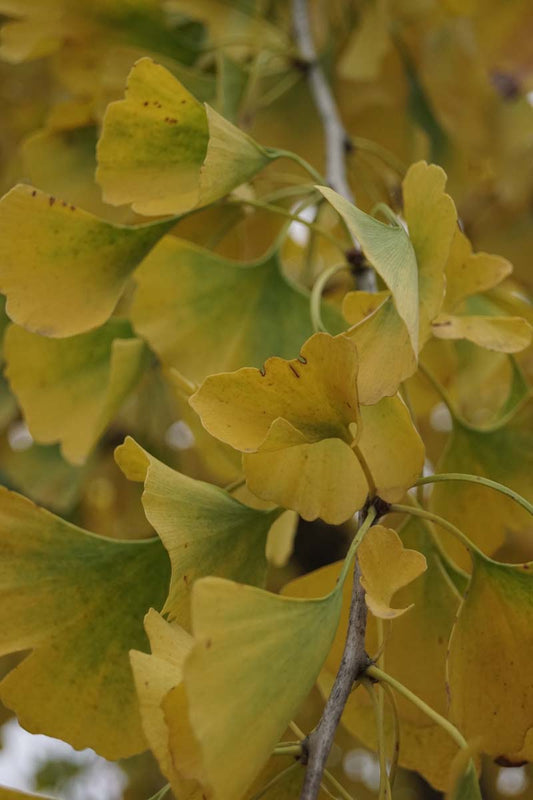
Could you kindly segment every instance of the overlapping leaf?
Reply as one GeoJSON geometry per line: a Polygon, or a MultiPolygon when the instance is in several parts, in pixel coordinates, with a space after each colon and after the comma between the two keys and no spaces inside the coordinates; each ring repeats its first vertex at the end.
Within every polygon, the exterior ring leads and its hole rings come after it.
{"type": "Polygon", "coordinates": [[[495,756],[512,756],[522,748],[526,734],[533,726],[533,677],[531,671],[533,644],[531,633],[533,622],[533,563],[518,565],[499,564],[474,553],[471,582],[451,637],[448,667],[448,676],[451,698],[450,715],[468,740],[480,750],[495,756]]]}
{"type": "Polygon", "coordinates": [[[357,354],[354,345],[348,337],[316,334],[303,345],[299,359],[288,361],[277,358],[268,359],[262,371],[246,368],[235,372],[208,377],[189,401],[209,432],[244,453],[243,461],[248,487],[258,496],[297,511],[306,519],[320,518],[333,523],[345,522],[373,492],[390,501],[399,499],[420,471],[423,460],[423,447],[400,398],[386,398],[377,405],[363,407],[359,414],[356,384],[357,354]]]}
{"type": "Polygon", "coordinates": [[[18,185],[0,200],[0,290],[7,295],[6,312],[13,321],[30,331],[52,337],[68,337],[87,331],[105,322],[113,311],[134,268],[170,227],[168,222],[129,227],[113,225],[28,186],[18,185]],[[28,220],[31,220],[31,235],[28,235],[28,220]]]}
{"type": "Polygon", "coordinates": [[[142,340],[132,337],[131,327],[127,321],[115,318],[93,331],[62,339],[50,339],[11,325],[6,334],[4,348],[7,363],[6,374],[23,411],[32,435],[38,442],[46,444],[60,442],[63,456],[75,464],[83,463],[107,425],[115,415],[125,398],[138,382],[146,365],[148,352],[142,340]]]}
{"type": "MultiPolygon", "coordinates": [[[[260,367],[269,356],[277,355],[286,359],[297,355],[299,345],[312,334],[308,299],[303,292],[288,283],[283,274],[277,247],[259,261],[246,264],[226,260],[189,242],[168,236],[149,255],[136,273],[137,289],[131,312],[133,324],[167,366],[176,367],[190,379],[201,380],[210,374],[250,366],[260,367]]],[[[342,330],[342,321],[334,309],[325,307],[324,313],[329,329],[342,330]]]]}
{"type": "Polygon", "coordinates": [[[310,690],[325,659],[336,629],[342,600],[342,580],[327,597],[304,601],[275,595],[253,588],[214,578],[207,578],[197,582],[193,591],[193,612],[195,645],[184,666],[184,687],[173,690],[164,702],[164,710],[170,732],[170,743],[174,761],[184,774],[198,779],[217,800],[229,800],[241,796],[265,763],[273,748],[310,690]],[[188,716],[189,733],[193,733],[196,743],[187,754],[183,716],[185,710],[188,716]]]}
{"type": "Polygon", "coordinates": [[[190,617],[190,591],[195,580],[202,576],[213,574],[259,585],[264,582],[266,571],[265,547],[269,529],[279,514],[279,510],[263,511],[245,506],[218,487],[193,479],[170,468],[149,454],[132,439],[128,437],[123,445],[119,446],[115,452],[116,461],[129,479],[144,482],[143,504],[147,518],[159,534],[170,556],[172,571],[170,585],[164,609],[168,616],[188,628],[190,617]]]}
{"type": "Polygon", "coordinates": [[[99,142],[97,178],[104,191],[104,199],[113,205],[131,202],[134,210],[146,215],[178,214],[211,203],[246,181],[266,165],[270,159],[267,151],[208,107],[202,106],[167,69],[144,57],[135,64],[129,76],[125,99],[110,104],[106,112],[102,134],[99,142]]]}

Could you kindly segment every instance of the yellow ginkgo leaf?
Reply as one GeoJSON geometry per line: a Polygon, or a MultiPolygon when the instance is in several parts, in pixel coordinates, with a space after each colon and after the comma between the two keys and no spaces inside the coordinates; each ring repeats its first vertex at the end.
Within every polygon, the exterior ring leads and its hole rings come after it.
{"type": "Polygon", "coordinates": [[[147,362],[148,351],[142,340],[133,338],[129,322],[115,318],[93,331],[62,339],[50,339],[11,325],[6,332],[4,350],[7,364],[6,375],[22,409],[32,435],[36,441],[45,444],[60,442],[63,456],[74,464],[83,463],[126,397],[139,381],[147,362]]]}
{"type": "Polygon", "coordinates": [[[512,266],[508,260],[500,256],[487,254],[483,252],[473,254],[471,244],[467,237],[457,228],[455,232],[446,266],[446,290],[444,308],[447,312],[453,311],[466,297],[485,291],[496,286],[512,272],[512,266]]]}
{"type": "Polygon", "coordinates": [[[524,319],[519,317],[476,316],[472,315],[458,316],[447,314],[439,314],[433,321],[431,325],[432,332],[437,338],[446,339],[466,339],[482,347],[492,350],[508,353],[519,352],[528,346],[531,341],[532,333],[531,325],[524,319]]]}
{"type": "Polygon", "coordinates": [[[266,572],[266,540],[269,529],[279,515],[279,508],[267,511],[254,509],[244,505],[216,486],[193,479],[170,468],[151,455],[129,437],[115,450],[115,459],[129,480],[144,481],[145,487],[142,500],[146,516],[159,535],[169,554],[172,568],[171,581],[163,611],[186,628],[190,623],[190,591],[195,580],[206,575],[217,575],[257,585],[263,584],[266,572]]]}
{"type": "Polygon", "coordinates": [[[64,739],[78,749],[90,747],[111,760],[129,756],[146,748],[128,657],[130,648],[147,648],[142,621],[149,608],[161,608],[165,599],[170,576],[168,557],[159,539],[119,541],[89,533],[57,517],[23,497],[0,488],[0,653],[33,651],[0,682],[0,698],[5,705],[15,711],[22,725],[30,731],[64,739]]]}
{"type": "MultiPolygon", "coordinates": [[[[304,437],[301,441],[314,442],[333,437],[349,443],[354,439],[349,426],[358,421],[358,402],[356,385],[357,365],[357,352],[354,344],[344,336],[333,337],[323,333],[317,333],[302,346],[300,358],[289,361],[276,357],[268,359],[262,370],[244,367],[236,372],[209,376],[189,401],[199,415],[205,428],[217,438],[244,452],[254,452],[263,444],[273,423],[280,417],[304,437]]],[[[284,432],[288,446],[297,443],[287,427],[284,432]]]]}
{"type": "MultiPolygon", "coordinates": [[[[177,368],[192,380],[201,381],[208,375],[249,366],[259,368],[270,355],[290,358],[297,355],[299,345],[312,335],[308,297],[289,283],[283,276],[278,245],[258,261],[245,264],[222,258],[205,249],[175,237],[165,237],[144,261],[135,274],[137,288],[131,311],[131,318],[136,331],[145,338],[165,365],[177,368]]],[[[323,315],[329,330],[342,330],[342,320],[332,307],[324,306],[323,315]]]]}
{"type": "Polygon", "coordinates": [[[69,337],[101,325],[110,317],[132,272],[145,255],[170,227],[168,222],[129,227],[113,225],[29,186],[17,185],[0,200],[0,289],[7,297],[6,312],[13,321],[30,331],[52,337],[69,337]],[[28,222],[31,218],[31,236],[28,236],[28,222]]]}
{"type": "Polygon", "coordinates": [[[102,187],[105,200],[114,205],[131,203],[135,211],[150,216],[181,213],[213,202],[253,176],[269,162],[271,156],[243,132],[231,125],[214,111],[198,102],[169,71],[149,58],[141,58],[134,66],[129,75],[125,99],[111,103],[107,109],[99,142],[97,179],[102,187]]]}
{"type": "Polygon", "coordinates": [[[533,657],[533,563],[518,565],[500,564],[474,553],[471,582],[451,636],[448,665],[448,677],[451,698],[450,711],[451,718],[469,741],[481,751],[494,756],[511,756],[522,748],[527,731],[533,727],[533,676],[531,668],[533,657]]]}
{"type": "Polygon", "coordinates": [[[294,540],[296,535],[299,520],[298,513],[287,509],[274,523],[269,532],[266,547],[266,555],[268,562],[277,567],[282,567],[286,565],[293,551],[294,540]]]}
{"type": "Polygon", "coordinates": [[[183,675],[183,664],[193,645],[193,638],[177,625],[166,622],[157,612],[151,609],[145,617],[145,629],[151,645],[151,655],[135,650],[130,651],[132,669],[138,696],[143,729],[150,747],[156,758],[163,774],[171,784],[177,796],[191,800],[203,800],[197,782],[186,781],[176,770],[170,754],[168,740],[168,731],[161,703],[169,691],[181,683],[183,675]]]}
{"type": "Polygon", "coordinates": [[[231,800],[242,795],[266,762],[271,752],[311,688],[326,657],[337,626],[341,606],[343,578],[326,598],[303,600],[284,597],[216,578],[206,578],[197,582],[193,591],[193,612],[195,645],[184,666],[184,690],[189,724],[197,743],[196,755],[188,759],[181,746],[183,699],[179,688],[170,693],[164,703],[165,714],[169,727],[172,756],[177,767],[190,777],[197,777],[215,800],[231,800]]]}
{"type": "Polygon", "coordinates": [[[345,46],[337,67],[340,77],[354,81],[369,81],[377,78],[384,58],[391,45],[390,28],[391,24],[387,0],[378,0],[375,3],[363,6],[360,11],[360,20],[358,25],[351,33],[345,46]]]}
{"type": "Polygon", "coordinates": [[[423,467],[425,451],[423,442],[413,424],[408,409],[397,394],[393,397],[386,397],[373,406],[361,406],[361,432],[357,444],[358,453],[366,465],[366,470],[372,481],[371,494],[376,494],[387,502],[398,502],[406,491],[420,475],[423,467]]]}
{"type": "Polygon", "coordinates": [[[331,189],[324,187],[318,187],[322,194],[341,216],[352,233],[359,241],[365,256],[389,288],[397,311],[408,331],[413,353],[418,355],[419,306],[417,260],[410,238],[405,230],[399,222],[394,225],[386,225],[363,212],[331,189]]]}
{"type": "Polygon", "coordinates": [[[390,604],[393,596],[398,590],[411,582],[426,570],[427,564],[425,556],[417,550],[406,549],[396,531],[377,525],[372,527],[359,546],[358,557],[361,570],[361,583],[365,590],[367,604],[373,615],[387,620],[401,615],[412,607],[392,608],[390,604]]]}
{"type": "Polygon", "coordinates": [[[327,438],[318,442],[288,445],[282,448],[270,451],[261,447],[258,452],[244,455],[243,462],[247,485],[254,494],[287,508],[296,510],[305,520],[313,520],[319,517],[330,524],[340,524],[348,519],[363,506],[369,491],[368,483],[363,469],[353,451],[347,443],[337,438],[327,438]]]}
{"type": "Polygon", "coordinates": [[[377,402],[384,397],[394,395],[398,390],[400,383],[416,371],[417,360],[412,348],[407,328],[397,312],[389,292],[368,293],[357,291],[348,293],[343,300],[342,313],[351,326],[345,334],[356,344],[359,358],[359,365],[357,381],[359,400],[362,405],[369,405],[377,402]]]}
{"type": "Polygon", "coordinates": [[[436,165],[420,161],[410,167],[402,183],[402,192],[404,207],[404,213],[415,254],[418,270],[419,327],[420,348],[431,334],[429,325],[441,309],[444,297],[445,285],[445,268],[453,238],[457,225],[457,215],[454,203],[449,195],[444,192],[446,174],[442,168],[436,165]]]}

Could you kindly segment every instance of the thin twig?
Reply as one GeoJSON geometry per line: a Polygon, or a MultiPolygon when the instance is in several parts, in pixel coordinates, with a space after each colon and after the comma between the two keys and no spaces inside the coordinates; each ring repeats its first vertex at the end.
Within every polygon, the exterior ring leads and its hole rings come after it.
{"type": "Polygon", "coordinates": [[[354,573],[352,594],[347,635],[343,654],[339,670],[319,723],[309,736],[305,742],[308,755],[307,769],[300,800],[317,800],[324,769],[340,719],[354,682],[360,674],[364,672],[371,663],[365,649],[366,613],[365,593],[360,581],[361,572],[356,558],[354,565],[354,573]]]}
{"type": "MultiPolygon", "coordinates": [[[[324,129],[326,157],[326,179],[330,187],[350,202],[355,203],[355,198],[348,181],[347,172],[346,156],[353,147],[351,139],[344,126],[333,94],[318,58],[311,30],[308,6],[308,0],[292,0],[292,16],[295,39],[301,56],[305,64],[311,92],[324,129]]],[[[376,292],[375,276],[372,270],[366,269],[360,271],[357,277],[358,289],[376,292]]],[[[354,248],[359,254],[361,250],[359,243],[353,239],[354,248]]]]}

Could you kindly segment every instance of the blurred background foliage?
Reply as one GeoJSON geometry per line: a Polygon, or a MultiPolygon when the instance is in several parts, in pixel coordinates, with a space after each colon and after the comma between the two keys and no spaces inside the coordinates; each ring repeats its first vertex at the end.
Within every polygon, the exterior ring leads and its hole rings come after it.
{"type": "MultiPolygon", "coordinates": [[[[353,143],[348,153],[349,177],[360,207],[368,211],[379,201],[401,208],[400,182],[409,164],[421,158],[443,165],[463,228],[477,249],[506,256],[515,266],[512,277],[488,295],[494,307],[533,319],[527,297],[533,287],[533,70],[533,4],[527,0],[312,0],[310,5],[315,43],[353,143]]],[[[296,151],[322,172],[324,165],[323,133],[292,31],[290,3],[285,0],[29,0],[0,0],[0,103],[0,190],[5,192],[16,182],[27,182],[110,221],[126,224],[143,220],[128,207],[106,206],[94,178],[97,141],[106,104],[123,96],[127,74],[137,59],[148,55],[167,67],[200,101],[206,101],[262,144],[296,151]]],[[[211,440],[163,377],[155,356],[83,466],[73,466],[62,457],[59,446],[35,443],[5,379],[0,377],[0,481],[85,528],[114,537],[144,537],[152,533],[140,505],[141,485],[126,480],[113,462],[113,449],[128,433],[160,459],[192,476],[226,485],[239,476],[238,462],[228,448],[211,440]]],[[[503,354],[486,354],[468,343],[430,342],[426,356],[462,413],[489,413],[501,405],[510,384],[509,359],[503,354]]],[[[280,216],[236,204],[207,208],[176,224],[177,234],[224,256],[245,261],[262,256],[287,222],[280,216]]],[[[345,550],[348,532],[318,524],[302,523],[297,532],[293,559],[271,570],[270,587],[276,590],[293,576],[339,558],[345,550]]],[[[333,260],[331,247],[294,223],[282,249],[285,271],[309,283],[333,260]]],[[[449,436],[450,422],[436,393],[418,376],[408,382],[431,463],[437,462],[449,436]]],[[[374,796],[377,772],[376,759],[341,730],[331,766],[361,798],[374,796]]],[[[33,789],[73,799],[90,766],[61,755],[34,759],[33,789]]],[[[483,774],[483,797],[533,797],[533,776],[528,767],[510,769],[489,763],[483,774]]],[[[163,784],[152,756],[144,755],[124,762],[126,779],[117,785],[117,798],[145,800],[163,784]]],[[[274,163],[241,191],[244,198],[262,198],[303,177],[296,165],[274,163]]],[[[394,791],[395,799],[439,797],[418,776],[404,772],[394,791]]],[[[510,560],[533,558],[528,530],[505,543],[502,553],[510,560]]],[[[531,376],[533,361],[531,348],[517,357],[525,374],[531,376]]],[[[327,295],[334,302],[348,286],[338,277],[327,295]]],[[[327,229],[338,224],[326,207],[319,222],[327,229]]],[[[304,711],[308,725],[317,713],[315,697],[304,711]]],[[[12,668],[13,657],[0,662],[1,672],[12,668]]],[[[8,321],[1,309],[1,336],[8,321]]],[[[290,196],[282,201],[293,211],[290,196]]]]}

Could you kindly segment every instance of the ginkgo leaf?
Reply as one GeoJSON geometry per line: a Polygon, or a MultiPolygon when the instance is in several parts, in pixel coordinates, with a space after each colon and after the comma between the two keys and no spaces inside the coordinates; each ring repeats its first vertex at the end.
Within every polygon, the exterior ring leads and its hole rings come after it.
{"type": "Polygon", "coordinates": [[[125,99],[111,103],[107,109],[98,148],[97,178],[103,189],[105,200],[114,205],[131,202],[135,211],[149,216],[181,213],[213,202],[253,176],[269,162],[271,156],[243,132],[231,125],[214,111],[198,102],[169,71],[149,58],[141,58],[133,67],[128,79],[125,99]]]}
{"type": "Polygon", "coordinates": [[[442,339],[466,339],[482,347],[501,352],[512,353],[521,351],[530,344],[532,335],[531,325],[524,319],[520,317],[510,317],[476,316],[472,315],[458,316],[447,314],[440,314],[432,321],[431,328],[433,335],[442,339]]]}
{"type": "Polygon", "coordinates": [[[497,285],[512,272],[512,266],[508,260],[500,256],[487,254],[483,252],[473,254],[471,244],[467,237],[457,228],[455,232],[446,266],[446,290],[444,308],[448,312],[453,310],[467,297],[492,288],[497,285]]]}
{"type": "Polygon", "coordinates": [[[343,314],[351,326],[345,334],[356,344],[359,357],[359,365],[357,381],[360,404],[365,405],[374,404],[384,397],[394,395],[398,390],[399,385],[416,371],[417,360],[412,348],[407,328],[397,312],[389,292],[368,293],[358,291],[345,294],[342,308],[343,314]]]}
{"type": "Polygon", "coordinates": [[[327,438],[317,442],[298,444],[271,451],[261,448],[258,452],[244,455],[243,464],[248,488],[260,497],[296,511],[306,520],[321,519],[330,524],[340,524],[348,519],[363,506],[369,491],[368,483],[363,469],[353,451],[347,443],[337,438],[327,438]]]}
{"type": "Polygon", "coordinates": [[[391,397],[386,397],[373,406],[361,406],[361,432],[357,444],[358,453],[365,463],[367,472],[372,480],[371,494],[375,494],[388,502],[398,502],[406,491],[415,481],[422,471],[425,453],[424,444],[412,422],[408,409],[398,395],[391,397]]]}
{"type": "Polygon", "coordinates": [[[396,591],[411,582],[426,570],[427,563],[424,555],[416,550],[405,549],[397,532],[379,525],[372,527],[359,546],[358,557],[361,570],[361,583],[365,591],[367,604],[373,615],[387,620],[401,615],[412,607],[392,608],[390,604],[396,591]]]}
{"type": "Polygon", "coordinates": [[[129,437],[115,450],[115,460],[129,479],[144,482],[145,486],[142,500],[147,518],[159,535],[169,554],[172,568],[171,581],[163,611],[187,628],[189,624],[191,587],[196,579],[211,574],[237,579],[243,582],[260,585],[264,582],[267,567],[265,551],[268,531],[280,513],[278,509],[266,511],[254,509],[244,505],[216,486],[193,479],[170,468],[155,458],[129,437]]]}
{"type": "MultiPolygon", "coordinates": [[[[194,798],[197,784],[186,781],[178,774],[173,764],[168,745],[168,731],[161,705],[166,694],[183,680],[183,664],[193,645],[193,638],[177,625],[167,622],[152,608],[146,616],[144,624],[151,646],[151,655],[135,650],[130,651],[131,664],[139,701],[139,707],[144,731],[151,749],[156,757],[163,775],[168,779],[179,797],[194,798]]],[[[201,800],[201,793],[195,796],[201,800]]]]}
{"type": "Polygon", "coordinates": [[[418,354],[419,303],[418,292],[417,259],[409,236],[400,223],[393,225],[383,224],[359,209],[331,189],[324,187],[318,187],[320,191],[342,217],[351,232],[359,241],[365,256],[389,288],[399,315],[407,327],[413,352],[418,354]]]}
{"type": "MultiPolygon", "coordinates": [[[[177,368],[192,380],[200,381],[210,374],[233,370],[245,366],[260,367],[269,356],[292,357],[298,355],[298,346],[313,334],[309,311],[309,298],[301,291],[289,284],[283,275],[277,246],[261,260],[247,264],[227,260],[189,242],[173,237],[165,237],[149,255],[135,274],[137,288],[131,311],[131,318],[136,330],[147,340],[164,364],[177,368]]],[[[323,313],[329,329],[341,331],[343,322],[333,308],[326,306],[323,313]]]]}
{"type": "Polygon", "coordinates": [[[29,186],[17,185],[0,200],[0,290],[7,295],[6,312],[13,321],[30,331],[52,337],[68,337],[87,331],[105,322],[113,311],[133,270],[172,223],[162,222],[132,227],[113,225],[29,186]],[[28,235],[28,220],[31,220],[31,236],[28,235]]]}
{"type": "Polygon", "coordinates": [[[410,239],[415,252],[418,271],[419,333],[421,347],[430,333],[429,324],[439,312],[443,303],[445,287],[445,276],[444,271],[457,225],[457,213],[452,199],[444,191],[447,175],[441,167],[421,161],[410,167],[402,183],[404,214],[408,227],[410,239]]]}
{"type": "Polygon", "coordinates": [[[0,653],[7,653],[30,649],[31,653],[0,683],[0,699],[15,711],[22,725],[29,730],[64,739],[78,749],[90,747],[110,759],[129,756],[146,748],[127,654],[131,647],[146,649],[146,639],[142,625],[143,618],[149,608],[161,608],[165,600],[170,574],[168,557],[159,539],[139,541],[117,541],[88,533],[40,508],[25,498],[0,488],[0,653]]]}
{"type": "Polygon", "coordinates": [[[483,752],[496,756],[512,755],[521,749],[527,732],[533,725],[533,678],[531,670],[533,655],[533,641],[531,634],[533,623],[533,563],[518,565],[499,564],[474,552],[472,579],[451,636],[448,665],[448,677],[451,698],[450,709],[451,718],[467,739],[483,752]]]}
{"type": "Polygon", "coordinates": [[[266,547],[266,556],[269,563],[276,567],[282,567],[286,565],[293,551],[294,541],[297,531],[299,521],[299,517],[297,513],[287,509],[274,523],[269,532],[266,547]]]}
{"type": "MultiPolygon", "coordinates": [[[[264,442],[272,425],[278,418],[282,418],[303,435],[304,441],[315,442],[325,438],[336,437],[346,442],[351,442],[350,425],[358,420],[358,402],[356,385],[357,365],[357,352],[354,344],[344,336],[331,337],[323,332],[313,335],[302,347],[300,358],[289,361],[276,357],[269,358],[262,369],[244,368],[232,373],[209,376],[189,401],[199,415],[205,428],[217,438],[244,452],[254,452],[264,442]]],[[[295,443],[287,429],[287,444],[295,443]]]]}
{"type": "Polygon", "coordinates": [[[132,337],[131,326],[126,320],[112,319],[102,326],[93,331],[62,339],[52,339],[40,336],[13,325],[8,328],[5,338],[6,375],[22,409],[32,435],[38,442],[45,444],[60,442],[64,457],[75,464],[83,463],[108,424],[115,415],[125,398],[138,382],[147,363],[148,351],[142,340],[132,337]]]}
{"type": "MultiPolygon", "coordinates": [[[[468,428],[455,419],[452,434],[436,470],[443,473],[452,472],[472,474],[490,478],[510,487],[533,503],[533,491],[531,477],[533,466],[533,436],[532,432],[533,404],[529,399],[506,423],[495,429],[485,431],[468,428]]],[[[430,498],[431,509],[445,517],[464,531],[472,541],[488,555],[493,553],[504,543],[506,532],[525,530],[531,527],[531,518],[526,511],[502,494],[471,483],[450,481],[436,484],[430,498]]],[[[446,540],[447,549],[461,566],[469,567],[469,559],[463,547],[458,542],[446,540]]]]}
{"type": "MultiPolygon", "coordinates": [[[[189,723],[194,734],[201,763],[188,762],[188,770],[201,770],[195,776],[211,791],[215,800],[231,800],[242,795],[267,760],[273,748],[310,690],[326,657],[338,623],[342,596],[342,580],[327,597],[305,601],[284,597],[216,578],[205,578],[195,584],[193,592],[193,612],[195,645],[184,666],[184,686],[189,723]]],[[[170,745],[175,763],[181,768],[182,760],[177,712],[183,711],[183,699],[175,689],[164,702],[165,714],[170,731],[170,745]]]]}

